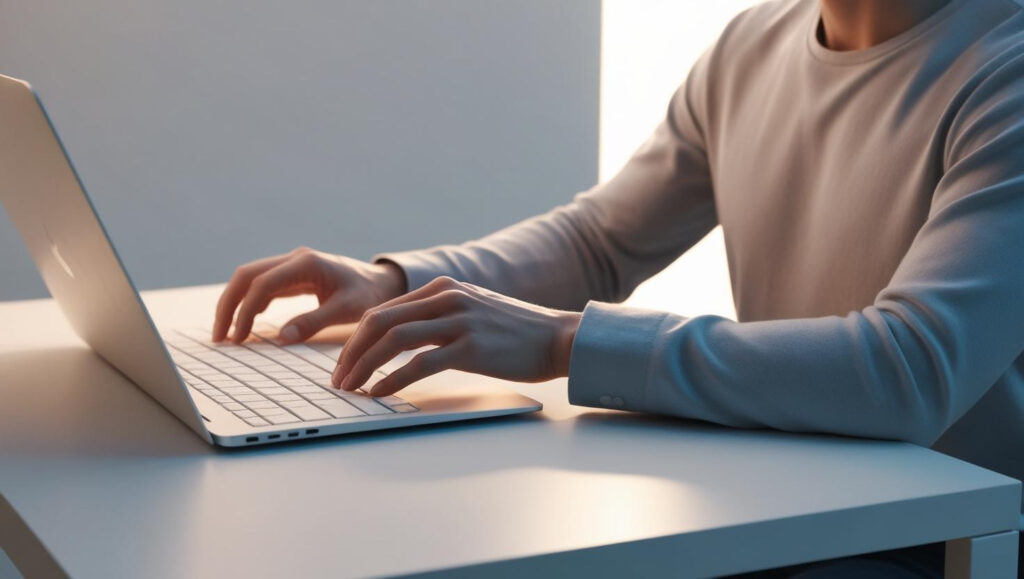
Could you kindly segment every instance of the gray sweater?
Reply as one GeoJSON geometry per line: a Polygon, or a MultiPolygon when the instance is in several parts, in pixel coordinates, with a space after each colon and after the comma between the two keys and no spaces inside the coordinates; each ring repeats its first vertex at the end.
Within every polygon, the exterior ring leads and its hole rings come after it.
{"type": "Polygon", "coordinates": [[[673,96],[665,119],[617,176],[575,197],[574,202],[471,243],[379,256],[401,266],[412,289],[443,273],[540,305],[584,311],[572,349],[568,386],[571,403],[696,418],[732,426],[906,440],[925,445],[1017,478],[1024,477],[1024,12],[1015,0],[955,0],[922,24],[873,48],[850,52],[829,51],[817,41],[818,0],[791,0],[761,4],[735,18],[673,96]],[[713,316],[686,317],[613,305],[692,246],[718,223],[723,229],[739,321],[713,316]]]}

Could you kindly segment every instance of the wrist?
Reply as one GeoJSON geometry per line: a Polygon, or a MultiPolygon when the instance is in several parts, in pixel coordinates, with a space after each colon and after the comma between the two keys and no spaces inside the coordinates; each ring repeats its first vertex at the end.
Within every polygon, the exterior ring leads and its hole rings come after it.
{"type": "Polygon", "coordinates": [[[387,301],[403,295],[407,292],[407,281],[404,271],[396,264],[389,261],[381,261],[376,264],[379,274],[376,284],[380,289],[383,295],[383,301],[387,301]]]}
{"type": "Polygon", "coordinates": [[[556,377],[568,377],[572,347],[582,316],[581,312],[559,312],[557,319],[557,327],[554,344],[554,350],[552,354],[552,364],[556,377]]]}

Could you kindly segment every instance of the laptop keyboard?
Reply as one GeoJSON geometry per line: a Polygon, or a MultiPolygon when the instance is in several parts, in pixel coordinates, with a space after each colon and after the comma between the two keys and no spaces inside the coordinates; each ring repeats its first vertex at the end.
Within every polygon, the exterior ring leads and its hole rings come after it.
{"type": "MultiPolygon", "coordinates": [[[[162,336],[183,379],[189,386],[253,426],[283,425],[302,422],[415,412],[419,409],[397,396],[371,398],[362,393],[342,391],[332,388],[330,380],[336,361],[311,347],[301,344],[282,347],[259,334],[241,345],[209,342],[209,332],[197,330],[168,330],[162,336]]],[[[387,375],[378,369],[376,379],[387,375]]]]}

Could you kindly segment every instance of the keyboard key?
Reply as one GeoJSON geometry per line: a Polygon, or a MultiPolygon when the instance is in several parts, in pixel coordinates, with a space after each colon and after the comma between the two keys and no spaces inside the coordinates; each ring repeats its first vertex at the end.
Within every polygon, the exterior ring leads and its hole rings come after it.
{"type": "Polygon", "coordinates": [[[213,393],[217,390],[212,386],[200,380],[196,381],[187,382],[188,384],[199,390],[213,393]]]}
{"type": "Polygon", "coordinates": [[[291,410],[301,419],[306,421],[327,419],[332,417],[325,412],[310,405],[308,408],[297,408],[291,410]]]}
{"type": "Polygon", "coordinates": [[[272,416],[283,414],[288,414],[288,412],[282,408],[276,405],[271,408],[255,408],[254,411],[261,416],[265,418],[272,416]]]}
{"type": "Polygon", "coordinates": [[[304,399],[298,395],[291,393],[286,394],[269,395],[271,399],[277,402],[282,403],[290,401],[304,401],[304,399]]]}
{"type": "Polygon", "coordinates": [[[329,413],[332,416],[336,418],[345,418],[365,415],[360,410],[343,400],[335,398],[331,400],[318,401],[317,406],[329,413]]]}
{"type": "Polygon", "coordinates": [[[280,405],[291,410],[297,408],[312,407],[311,403],[301,399],[285,401],[280,402],[280,405]]]}
{"type": "Polygon", "coordinates": [[[241,404],[237,402],[230,402],[222,405],[223,407],[233,412],[245,410],[245,407],[241,404]]]}
{"type": "Polygon", "coordinates": [[[313,379],[314,383],[321,388],[333,390],[335,389],[331,380],[331,376],[328,374],[323,377],[313,379]]]}
{"type": "Polygon", "coordinates": [[[236,416],[245,419],[249,419],[258,417],[257,414],[249,410],[242,410],[235,412],[236,416]]]}
{"type": "Polygon", "coordinates": [[[275,369],[280,369],[281,367],[279,364],[268,359],[265,358],[261,360],[249,362],[248,365],[258,370],[275,369]]]}
{"type": "Polygon", "coordinates": [[[278,405],[271,401],[267,400],[252,402],[248,403],[248,407],[254,409],[265,409],[278,408],[278,405]]]}
{"type": "Polygon", "coordinates": [[[202,352],[194,354],[194,357],[202,361],[215,366],[219,366],[229,364],[233,362],[230,358],[219,353],[211,351],[207,352],[202,352]]]}
{"type": "Polygon", "coordinates": [[[406,404],[405,400],[393,395],[389,395],[391,396],[380,397],[375,400],[382,403],[392,408],[395,405],[406,404]]]}
{"type": "Polygon", "coordinates": [[[266,370],[262,372],[273,379],[280,380],[284,380],[302,378],[297,374],[287,370],[266,370]]]}
{"type": "Polygon", "coordinates": [[[252,418],[248,418],[244,420],[252,426],[266,426],[270,424],[269,422],[261,418],[256,417],[252,418]]]}
{"type": "Polygon", "coordinates": [[[344,399],[367,414],[372,415],[391,414],[392,410],[368,397],[360,395],[347,395],[344,399]]]}
{"type": "Polygon", "coordinates": [[[399,404],[397,405],[391,406],[391,409],[399,413],[406,413],[415,412],[419,409],[410,404],[399,404]]]}
{"type": "Polygon", "coordinates": [[[314,385],[309,385],[307,386],[296,386],[291,388],[292,391],[299,394],[313,394],[324,391],[322,388],[314,385]]]}
{"type": "Polygon", "coordinates": [[[335,398],[335,396],[331,393],[321,389],[317,392],[312,392],[304,394],[305,397],[310,400],[322,400],[335,398]]]}
{"type": "Polygon", "coordinates": [[[300,421],[296,417],[290,414],[283,414],[267,417],[264,418],[275,425],[291,423],[300,421]]]}
{"type": "Polygon", "coordinates": [[[262,401],[267,399],[265,397],[259,394],[244,394],[234,397],[237,401],[245,403],[262,401]]]}
{"type": "Polygon", "coordinates": [[[315,366],[304,362],[296,364],[290,366],[291,370],[295,371],[302,375],[307,377],[314,376],[320,376],[328,372],[315,366]]]}
{"type": "Polygon", "coordinates": [[[224,393],[230,395],[237,398],[238,395],[255,394],[255,391],[247,387],[240,385],[236,386],[230,387],[223,387],[219,389],[224,393]]]}
{"type": "Polygon", "coordinates": [[[290,395],[294,395],[293,392],[285,388],[278,386],[273,387],[260,389],[259,392],[267,396],[274,398],[278,396],[290,395]]]}

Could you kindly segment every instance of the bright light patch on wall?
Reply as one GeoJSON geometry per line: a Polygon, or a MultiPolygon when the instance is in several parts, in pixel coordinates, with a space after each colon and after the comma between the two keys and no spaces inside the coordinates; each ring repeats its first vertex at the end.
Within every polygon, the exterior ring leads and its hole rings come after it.
{"type": "MultiPolygon", "coordinates": [[[[717,0],[713,2],[693,0],[604,0],[602,6],[600,149],[599,171],[601,180],[606,180],[614,175],[664,116],[670,96],[683,80],[693,63],[737,12],[755,3],[751,0],[717,0]]],[[[686,315],[715,314],[735,318],[721,229],[717,228],[673,265],[638,288],[630,300],[647,306],[686,315]]]]}

